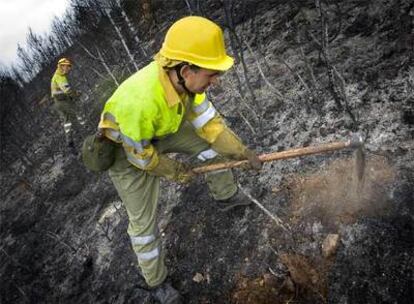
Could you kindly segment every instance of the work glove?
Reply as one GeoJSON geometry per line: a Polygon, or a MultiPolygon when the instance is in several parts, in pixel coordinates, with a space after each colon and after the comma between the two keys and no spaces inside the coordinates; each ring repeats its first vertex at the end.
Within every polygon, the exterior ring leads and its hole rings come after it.
{"type": "Polygon", "coordinates": [[[152,170],[148,170],[148,174],[149,173],[156,176],[161,176],[173,181],[181,183],[190,183],[195,175],[195,174],[188,165],[171,159],[166,156],[161,154],[162,155],[158,155],[159,161],[156,167],[152,170]]]}
{"type": "Polygon", "coordinates": [[[187,165],[183,163],[179,163],[179,167],[176,172],[177,172],[175,179],[178,182],[183,184],[187,184],[193,181],[194,177],[195,177],[195,173],[191,170],[190,166],[187,165]]]}
{"type": "Polygon", "coordinates": [[[224,130],[211,145],[211,148],[219,154],[232,159],[240,160],[247,159],[249,162],[248,168],[259,170],[262,168],[262,163],[257,156],[255,151],[249,149],[244,146],[239,138],[229,129],[225,128],[224,130]]]}
{"type": "Polygon", "coordinates": [[[244,154],[247,159],[249,163],[250,168],[258,171],[261,170],[262,166],[263,165],[261,161],[258,157],[255,151],[250,149],[246,149],[244,153],[244,154]]]}
{"type": "Polygon", "coordinates": [[[244,152],[246,149],[239,138],[228,128],[226,127],[220,135],[216,139],[211,145],[211,148],[219,154],[225,157],[232,159],[241,160],[246,158],[244,152]]]}

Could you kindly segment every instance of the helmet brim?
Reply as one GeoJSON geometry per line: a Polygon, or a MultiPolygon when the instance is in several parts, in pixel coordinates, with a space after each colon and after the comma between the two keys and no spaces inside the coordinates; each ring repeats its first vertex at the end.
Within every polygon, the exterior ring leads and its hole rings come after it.
{"type": "Polygon", "coordinates": [[[160,52],[161,55],[169,59],[174,60],[186,62],[197,66],[202,68],[219,71],[227,71],[232,67],[234,63],[234,59],[226,54],[221,60],[215,61],[211,61],[205,60],[198,58],[187,58],[190,57],[181,54],[177,52],[166,52],[165,49],[161,49],[160,52]]]}
{"type": "Polygon", "coordinates": [[[226,71],[230,69],[233,65],[234,63],[234,59],[231,57],[227,55],[221,60],[222,61],[211,63],[198,63],[197,65],[202,68],[220,71],[226,71]]]}

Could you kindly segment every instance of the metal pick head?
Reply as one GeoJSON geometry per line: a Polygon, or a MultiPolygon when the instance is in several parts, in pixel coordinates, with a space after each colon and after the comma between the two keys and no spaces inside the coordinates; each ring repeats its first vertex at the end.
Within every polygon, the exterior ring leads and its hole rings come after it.
{"type": "Polygon", "coordinates": [[[348,146],[352,148],[358,148],[362,146],[363,146],[363,139],[361,135],[357,133],[353,133],[352,135],[351,133],[350,139],[348,141],[348,146]]]}

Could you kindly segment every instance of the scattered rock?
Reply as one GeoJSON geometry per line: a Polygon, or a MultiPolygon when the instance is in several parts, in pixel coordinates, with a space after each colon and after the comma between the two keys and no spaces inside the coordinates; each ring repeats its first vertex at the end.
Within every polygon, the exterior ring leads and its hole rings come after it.
{"type": "Polygon", "coordinates": [[[323,126],[319,128],[319,133],[321,137],[326,137],[328,134],[328,132],[326,127],[323,126]]]}
{"type": "Polygon", "coordinates": [[[193,278],[193,281],[197,283],[201,283],[204,279],[204,276],[202,274],[198,273],[197,272],[193,278]]]}
{"type": "Polygon", "coordinates": [[[324,257],[329,257],[333,255],[336,251],[338,247],[339,243],[339,235],[337,234],[328,234],[322,244],[322,252],[324,257]]]}

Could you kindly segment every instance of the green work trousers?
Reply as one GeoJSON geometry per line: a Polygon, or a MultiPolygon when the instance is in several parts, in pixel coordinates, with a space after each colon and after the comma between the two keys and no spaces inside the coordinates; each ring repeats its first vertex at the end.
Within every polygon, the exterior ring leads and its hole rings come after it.
{"type": "MultiPolygon", "coordinates": [[[[156,217],[159,194],[160,178],[137,168],[127,161],[123,148],[119,146],[116,151],[116,160],[109,170],[109,174],[126,209],[129,219],[128,233],[143,276],[150,287],[154,287],[162,283],[167,275],[167,269],[164,262],[164,254],[161,245],[156,217]]],[[[210,151],[210,145],[205,141],[197,136],[190,124],[184,123],[178,132],[154,143],[159,153],[169,153],[174,152],[187,154],[196,157],[203,151],[210,151]]],[[[237,192],[237,187],[231,170],[224,170],[213,174],[209,174],[205,176],[211,194],[215,200],[224,200],[229,198],[237,192]]]]}
{"type": "Polygon", "coordinates": [[[61,118],[63,122],[64,129],[67,140],[72,140],[73,124],[77,121],[82,127],[85,122],[82,116],[79,112],[76,105],[76,99],[68,96],[63,96],[59,98],[54,97],[54,106],[56,110],[61,118]]]}

